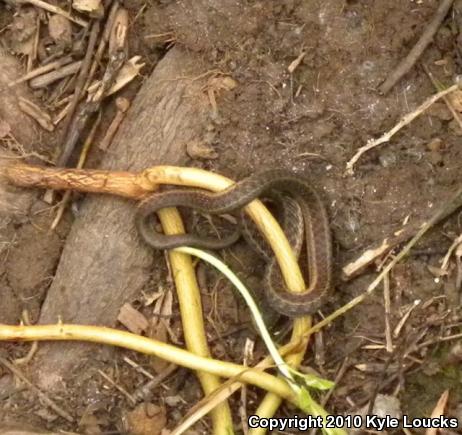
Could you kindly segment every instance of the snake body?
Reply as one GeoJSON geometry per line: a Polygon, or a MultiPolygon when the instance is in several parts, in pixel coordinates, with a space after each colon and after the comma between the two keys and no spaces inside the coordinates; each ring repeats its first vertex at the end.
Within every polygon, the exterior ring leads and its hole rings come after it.
{"type": "Polygon", "coordinates": [[[210,239],[191,234],[165,235],[155,232],[147,220],[152,214],[163,208],[180,206],[192,208],[203,213],[216,214],[231,213],[245,206],[253,200],[274,190],[288,195],[296,200],[304,220],[300,225],[294,206],[285,211],[286,217],[285,232],[298,258],[302,242],[300,226],[306,235],[306,242],[310,285],[304,292],[294,293],[287,290],[281,271],[274,256],[269,260],[265,273],[264,284],[266,297],[273,308],[280,313],[292,317],[313,314],[320,308],[327,298],[332,285],[332,243],[327,212],[318,194],[307,180],[286,170],[274,169],[257,173],[241,181],[218,193],[211,193],[196,189],[177,189],[154,194],[141,203],[136,214],[136,226],[141,237],[150,245],[157,249],[171,249],[181,246],[190,246],[202,249],[219,249],[228,246],[238,238],[234,235],[221,239],[210,239]]]}

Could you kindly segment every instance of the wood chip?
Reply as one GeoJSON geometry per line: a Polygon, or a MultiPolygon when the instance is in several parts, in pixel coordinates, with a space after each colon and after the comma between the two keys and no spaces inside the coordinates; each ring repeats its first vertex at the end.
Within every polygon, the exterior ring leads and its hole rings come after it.
{"type": "Polygon", "coordinates": [[[288,67],[288,70],[291,75],[300,64],[303,59],[306,55],[306,52],[302,52],[288,67]]]}
{"type": "MultiPolygon", "coordinates": [[[[122,88],[129,83],[138,75],[140,70],[146,64],[142,63],[138,63],[142,56],[134,56],[123,65],[119,72],[117,76],[114,84],[105,95],[108,96],[113,94],[122,88]]],[[[88,89],[89,94],[94,94],[98,89],[101,83],[102,82],[98,81],[92,84],[88,89]]]]}
{"type": "Polygon", "coordinates": [[[25,113],[31,117],[42,127],[48,131],[52,132],[55,128],[50,115],[37,105],[29,100],[22,97],[18,98],[18,105],[21,110],[25,113]]]}
{"type": "Polygon", "coordinates": [[[81,12],[88,13],[92,17],[96,18],[100,18],[104,17],[104,8],[102,4],[101,0],[73,0],[72,7],[77,10],[81,12]]]}
{"type": "Polygon", "coordinates": [[[42,75],[30,80],[29,84],[31,88],[36,89],[45,87],[54,82],[60,79],[76,73],[78,72],[82,64],[82,61],[77,61],[66,65],[57,70],[42,75]]]}
{"type": "Polygon", "coordinates": [[[70,21],[66,18],[60,15],[52,15],[49,20],[48,25],[48,31],[50,36],[54,41],[57,44],[64,47],[70,47],[72,44],[72,26],[70,21]]]}
{"type": "Polygon", "coordinates": [[[187,144],[186,149],[187,154],[193,159],[218,159],[218,154],[213,147],[204,143],[197,141],[193,140],[187,144]]]}
{"type": "Polygon", "coordinates": [[[119,51],[123,51],[128,59],[128,47],[127,34],[129,23],[129,16],[128,11],[124,8],[119,8],[115,16],[113,26],[112,26],[109,38],[109,56],[115,55],[115,53],[119,51]]]}
{"type": "Polygon", "coordinates": [[[142,314],[134,308],[128,302],[121,307],[117,320],[123,325],[131,332],[136,334],[140,334],[145,331],[146,331],[149,325],[148,321],[143,314],[142,314]]]}

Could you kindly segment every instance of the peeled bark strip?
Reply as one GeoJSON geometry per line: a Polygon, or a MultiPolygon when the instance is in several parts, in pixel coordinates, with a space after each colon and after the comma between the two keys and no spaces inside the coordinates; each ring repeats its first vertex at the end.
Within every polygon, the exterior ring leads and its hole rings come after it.
{"type": "MultiPolygon", "coordinates": [[[[119,172],[91,169],[83,169],[56,167],[49,167],[37,166],[19,163],[4,165],[3,171],[4,177],[12,184],[25,187],[39,187],[48,189],[65,190],[75,190],[80,192],[105,193],[121,196],[134,199],[141,199],[153,192],[155,186],[145,179],[144,171],[140,173],[126,172],[119,172]]],[[[2,174],[2,168],[0,162],[0,178],[2,174]]],[[[0,192],[0,205],[2,198],[0,192]]]]}
{"type": "MultiPolygon", "coordinates": [[[[42,309],[40,320],[42,324],[56,323],[60,317],[66,323],[114,326],[120,307],[143,289],[148,281],[154,253],[139,240],[134,225],[135,202],[127,199],[100,195],[88,195],[81,208],[79,217],[75,220],[68,238],[54,279],[42,309]]],[[[139,92],[102,165],[102,169],[124,171],[138,171],[157,164],[184,164],[186,159],[185,150],[187,143],[200,137],[208,112],[208,103],[200,88],[205,84],[200,80],[191,80],[205,72],[198,58],[175,47],[163,59],[139,92]]],[[[41,345],[35,366],[37,370],[39,384],[46,389],[56,387],[72,373],[72,368],[82,363],[89,352],[99,348],[91,345],[81,344],[50,343],[41,345]]]]}

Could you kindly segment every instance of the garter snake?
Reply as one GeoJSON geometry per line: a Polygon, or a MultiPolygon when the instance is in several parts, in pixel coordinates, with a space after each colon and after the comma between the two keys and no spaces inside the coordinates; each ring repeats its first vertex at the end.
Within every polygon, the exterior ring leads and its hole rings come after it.
{"type": "Polygon", "coordinates": [[[153,194],[139,205],[136,215],[136,226],[141,237],[150,245],[157,249],[171,249],[181,246],[189,246],[198,248],[215,250],[228,246],[237,239],[234,235],[221,239],[211,239],[191,234],[165,235],[155,232],[147,219],[154,213],[162,208],[181,206],[194,209],[203,213],[216,214],[230,213],[243,207],[258,197],[275,190],[294,198],[299,206],[303,219],[295,219],[296,213],[287,212],[288,219],[283,228],[298,258],[304,232],[306,236],[307,259],[310,284],[305,291],[298,293],[288,292],[281,271],[274,256],[269,260],[265,273],[264,284],[265,294],[271,306],[280,313],[292,317],[314,314],[326,300],[332,285],[332,247],[329,223],[326,210],[318,194],[307,180],[289,171],[281,169],[274,169],[257,173],[241,181],[218,193],[211,193],[197,189],[177,189],[153,194]]]}

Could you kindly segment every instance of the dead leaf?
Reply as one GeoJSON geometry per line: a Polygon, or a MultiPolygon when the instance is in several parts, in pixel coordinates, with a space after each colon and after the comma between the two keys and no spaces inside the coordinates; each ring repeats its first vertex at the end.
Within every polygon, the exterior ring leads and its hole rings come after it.
{"type": "Polygon", "coordinates": [[[1,119],[0,120],[0,139],[3,138],[4,138],[10,134],[11,132],[11,127],[9,123],[1,119]]]}
{"type": "Polygon", "coordinates": [[[30,55],[33,51],[34,47],[34,39],[37,28],[37,11],[33,8],[22,8],[17,15],[14,16],[9,35],[11,49],[18,54],[30,55]]]}
{"type": "MultiPolygon", "coordinates": [[[[115,82],[109,90],[105,95],[107,96],[111,95],[119,90],[132,81],[139,73],[141,69],[145,64],[143,63],[139,63],[141,56],[134,56],[125,63],[122,67],[118,73],[116,77],[115,82]]],[[[88,89],[89,95],[96,94],[101,84],[101,81],[95,81],[88,89]]]]}
{"type": "Polygon", "coordinates": [[[138,335],[147,330],[149,323],[145,316],[138,311],[134,308],[128,302],[121,307],[117,320],[127,328],[131,332],[138,335]]]}
{"type": "Polygon", "coordinates": [[[151,403],[143,403],[138,405],[135,409],[126,415],[127,429],[127,433],[134,435],[160,435],[167,423],[166,411],[165,408],[151,403]]]}
{"type": "MultiPolygon", "coordinates": [[[[168,342],[168,333],[167,328],[164,322],[159,322],[154,330],[149,334],[149,338],[152,338],[156,340],[164,343],[168,342]]],[[[161,373],[170,363],[164,359],[154,356],[152,356],[150,360],[150,364],[153,369],[156,373],[161,373]]]]}
{"type": "Polygon", "coordinates": [[[57,44],[64,47],[69,47],[72,43],[72,27],[71,23],[68,19],[61,15],[55,14],[50,17],[48,24],[48,31],[50,36],[54,41],[57,44]]]}
{"type": "MultiPolygon", "coordinates": [[[[168,342],[169,334],[170,317],[172,314],[173,296],[171,291],[165,291],[160,299],[157,300],[153,311],[154,316],[151,320],[151,324],[147,336],[163,342],[168,342]]],[[[151,366],[157,373],[161,373],[169,364],[166,360],[153,356],[151,359],[151,366]]]]}
{"type": "Polygon", "coordinates": [[[164,295],[164,291],[162,290],[158,291],[157,291],[150,294],[146,293],[143,293],[143,305],[146,307],[151,305],[164,295]]]}
{"type": "Polygon", "coordinates": [[[98,18],[102,18],[104,15],[104,8],[102,4],[101,0],[73,0],[72,7],[80,12],[84,12],[88,13],[91,17],[98,18]]]}

